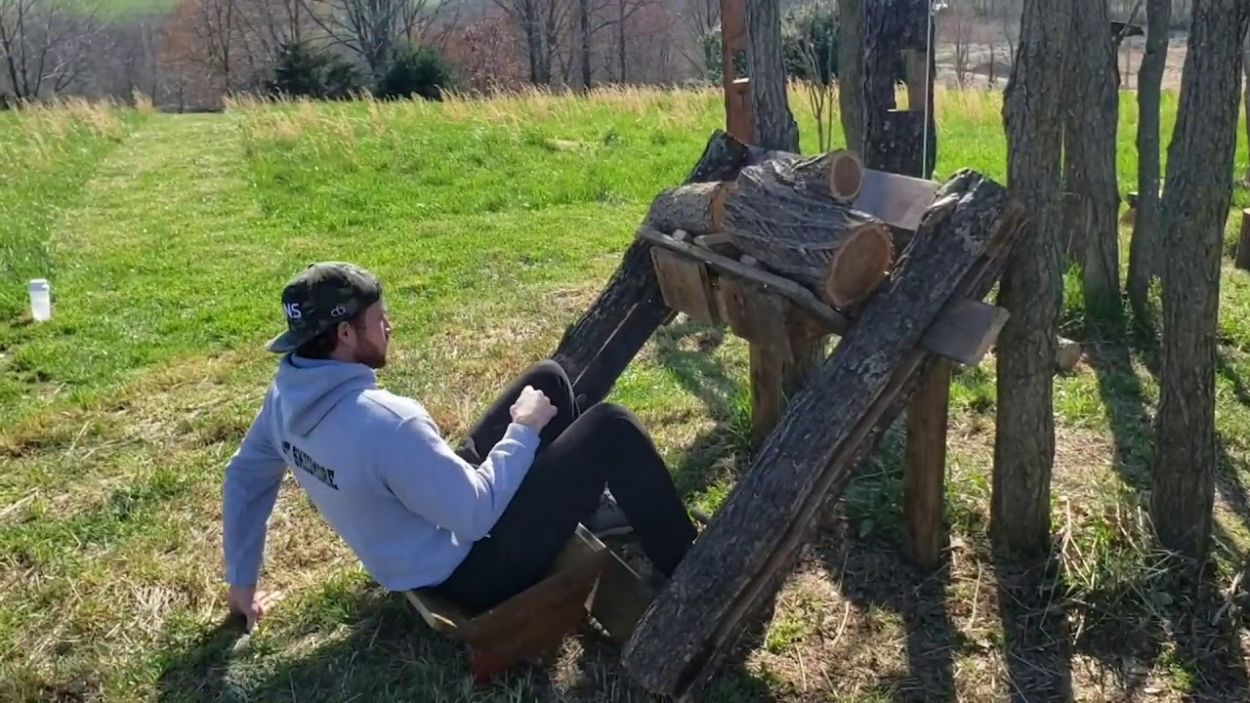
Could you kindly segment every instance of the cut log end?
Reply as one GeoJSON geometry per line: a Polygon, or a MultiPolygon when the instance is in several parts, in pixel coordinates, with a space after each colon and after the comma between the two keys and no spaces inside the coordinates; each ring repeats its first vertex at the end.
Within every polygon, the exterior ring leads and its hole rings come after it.
{"type": "Polygon", "coordinates": [[[848,203],[854,201],[860,193],[864,177],[864,166],[861,159],[852,151],[840,150],[830,154],[828,170],[828,183],[830,195],[839,201],[848,203]]]}
{"type": "Polygon", "coordinates": [[[885,279],[893,263],[894,252],[891,234],[887,228],[879,224],[872,223],[862,225],[847,233],[844,241],[832,257],[823,285],[823,296],[827,302],[836,308],[844,310],[853,308],[865,302],[885,279]]]}

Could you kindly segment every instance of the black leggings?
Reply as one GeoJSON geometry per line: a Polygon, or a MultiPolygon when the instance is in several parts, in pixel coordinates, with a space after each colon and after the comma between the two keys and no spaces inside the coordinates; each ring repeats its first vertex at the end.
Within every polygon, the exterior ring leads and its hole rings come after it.
{"type": "Polygon", "coordinates": [[[466,558],[438,590],[465,607],[484,611],[545,578],[556,556],[572,536],[577,525],[597,509],[605,485],[610,488],[634,530],[645,553],[660,571],[670,576],[697,535],[663,461],[637,419],[622,407],[601,403],[579,414],[569,379],[559,365],[548,360],[537,365],[510,386],[473,429],[457,453],[475,465],[501,439],[511,419],[509,410],[526,384],[544,392],[557,408],[557,416],[543,429],[537,457],[515,495],[488,535],[474,544],[466,558]]]}

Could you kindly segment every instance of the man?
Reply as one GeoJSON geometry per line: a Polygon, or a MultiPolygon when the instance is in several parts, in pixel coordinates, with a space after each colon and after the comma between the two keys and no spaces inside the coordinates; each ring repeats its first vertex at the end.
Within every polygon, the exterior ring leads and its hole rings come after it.
{"type": "Polygon", "coordinates": [[[486,413],[454,452],[420,403],[377,388],[374,370],[384,368],[391,329],[377,278],[359,267],[341,262],[309,266],[288,284],[281,298],[289,328],[267,347],[283,356],[263,406],[227,467],[223,495],[224,549],[230,609],[246,617],[249,630],[263,614],[268,599],[256,590],[269,518],[287,465],[322,515],[383,587],[397,591],[435,586],[452,600],[477,611],[487,609],[541,580],[577,525],[595,512],[606,485],[615,497],[652,562],[665,575],[671,575],[696,535],[661,457],[635,418],[622,408],[605,403],[579,410],[568,378],[555,362],[542,362],[518,379],[486,413]]]}

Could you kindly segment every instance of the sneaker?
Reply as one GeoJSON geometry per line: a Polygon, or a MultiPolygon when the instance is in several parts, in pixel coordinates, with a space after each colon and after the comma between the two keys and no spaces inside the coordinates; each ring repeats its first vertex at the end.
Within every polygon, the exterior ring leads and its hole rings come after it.
{"type": "Polygon", "coordinates": [[[605,490],[601,495],[599,507],[585,521],[585,527],[600,538],[623,535],[633,532],[633,528],[625,514],[609,491],[605,490]]]}

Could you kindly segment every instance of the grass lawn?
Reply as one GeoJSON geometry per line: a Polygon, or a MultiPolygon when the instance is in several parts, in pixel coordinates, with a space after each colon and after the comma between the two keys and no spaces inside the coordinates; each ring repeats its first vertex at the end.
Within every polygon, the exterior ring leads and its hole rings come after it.
{"type": "MultiPolygon", "coordinates": [[[[458,437],[502,383],[549,352],[610,276],[654,194],[684,177],[721,118],[718,94],[620,90],[585,99],[539,95],[483,102],[309,105],[238,103],[223,115],[148,115],[86,106],[0,115],[0,552],[0,700],[221,700],[620,701],[645,699],[618,667],[615,651],[590,637],[573,639],[553,666],[520,671],[493,689],[473,692],[461,650],[427,630],[399,598],[376,587],[288,479],[272,518],[263,583],[287,597],[250,638],[224,623],[220,513],[221,472],[257,409],[275,362],[261,347],[283,324],[277,296],[288,276],[315,259],[355,260],[381,275],[395,326],[394,353],[381,383],[424,402],[447,435],[458,437]],[[52,281],[56,318],[36,326],[26,315],[24,282],[41,274],[52,281]]],[[[1045,573],[1025,572],[991,558],[986,539],[995,398],[993,361],[959,373],[953,395],[948,484],[949,562],[933,576],[915,573],[899,555],[901,434],[896,429],[829,518],[769,613],[713,688],[711,700],[997,700],[1021,693],[1029,699],[1244,700],[1250,693],[1243,568],[1250,526],[1250,279],[1227,266],[1223,281],[1218,410],[1224,464],[1219,483],[1216,574],[1196,598],[1168,587],[1143,514],[1151,421],[1158,394],[1152,339],[1092,338],[1087,360],[1057,381],[1058,448],[1054,496],[1055,555],[1045,573]]],[[[650,342],[612,393],[651,426],[689,504],[714,511],[747,463],[747,353],[741,341],[680,318],[650,342]]],[[[1006,169],[998,96],[944,92],[939,102],[939,177],[967,165],[1002,180],[1006,169]]],[[[1122,191],[1133,191],[1135,108],[1125,95],[1120,148],[1122,191]]],[[[807,151],[814,151],[815,124],[794,95],[807,151]]],[[[1081,335],[1079,295],[1064,306],[1068,334],[1081,335]]],[[[1244,132],[1236,168],[1247,167],[1244,132]]],[[[1164,108],[1169,134],[1175,99],[1164,108]]]]}

